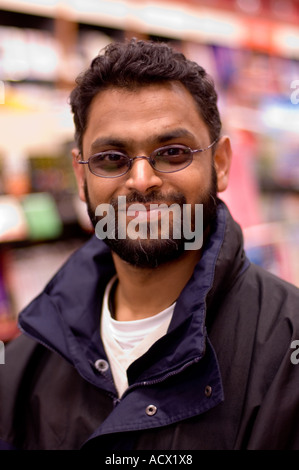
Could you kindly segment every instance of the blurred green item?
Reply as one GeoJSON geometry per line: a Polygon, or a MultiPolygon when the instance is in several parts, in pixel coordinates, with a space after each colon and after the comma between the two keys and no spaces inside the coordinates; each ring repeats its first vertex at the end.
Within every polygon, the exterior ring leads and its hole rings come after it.
{"type": "Polygon", "coordinates": [[[54,239],[60,236],[62,232],[63,226],[55,201],[53,197],[48,193],[35,193],[24,196],[21,202],[28,225],[29,237],[32,240],[54,239]]]}

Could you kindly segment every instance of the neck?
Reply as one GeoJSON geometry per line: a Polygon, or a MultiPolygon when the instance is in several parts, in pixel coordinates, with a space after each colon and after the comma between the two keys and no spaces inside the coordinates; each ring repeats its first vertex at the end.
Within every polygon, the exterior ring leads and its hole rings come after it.
{"type": "Polygon", "coordinates": [[[120,321],[128,321],[146,318],[154,315],[160,312],[175,302],[186,284],[192,275],[195,267],[200,258],[200,251],[188,250],[179,259],[164,264],[154,269],[147,269],[135,267],[122,260],[119,256],[113,253],[113,257],[119,281],[115,293],[114,301],[115,309],[115,318],[120,321]]]}

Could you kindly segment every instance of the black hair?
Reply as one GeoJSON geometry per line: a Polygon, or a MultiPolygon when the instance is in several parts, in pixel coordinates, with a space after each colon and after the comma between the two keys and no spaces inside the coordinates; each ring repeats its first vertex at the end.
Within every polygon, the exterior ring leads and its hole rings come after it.
{"type": "Polygon", "coordinates": [[[126,42],[112,43],[105,47],[101,53],[93,59],[89,68],[77,77],[76,86],[70,94],[70,103],[74,118],[76,144],[82,152],[82,141],[87,124],[89,111],[92,100],[100,91],[113,87],[119,88],[134,89],[154,83],[161,83],[179,81],[189,90],[197,105],[200,114],[208,128],[211,142],[220,137],[221,123],[217,102],[217,94],[212,79],[201,66],[185,57],[182,53],[175,50],[168,44],[159,42],[132,39],[126,42]]]}

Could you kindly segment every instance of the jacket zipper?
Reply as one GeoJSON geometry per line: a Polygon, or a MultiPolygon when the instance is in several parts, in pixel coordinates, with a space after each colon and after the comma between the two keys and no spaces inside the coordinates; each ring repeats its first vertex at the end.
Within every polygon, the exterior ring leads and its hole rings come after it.
{"type": "Polygon", "coordinates": [[[200,357],[197,357],[186,363],[179,368],[171,372],[169,372],[163,376],[159,378],[141,382],[130,385],[123,394],[121,398],[121,401],[128,393],[136,388],[146,386],[154,385],[162,382],[173,376],[177,375],[182,372],[186,369],[193,364],[197,363],[201,359],[201,355],[200,357]]]}

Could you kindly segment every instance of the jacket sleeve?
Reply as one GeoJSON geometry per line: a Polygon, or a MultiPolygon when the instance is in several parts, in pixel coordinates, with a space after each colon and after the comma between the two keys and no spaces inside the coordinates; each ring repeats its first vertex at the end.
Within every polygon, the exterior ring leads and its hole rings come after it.
{"type": "Polygon", "coordinates": [[[247,395],[243,411],[243,431],[239,434],[244,438],[243,447],[250,450],[299,450],[299,365],[296,360],[296,352],[294,348],[299,339],[299,319],[298,315],[299,299],[299,290],[280,281],[268,283],[267,276],[260,290],[260,308],[248,382],[247,395]]]}
{"type": "Polygon", "coordinates": [[[17,449],[13,446],[7,443],[0,439],[0,451],[3,450],[19,450],[17,449]]]}
{"type": "Polygon", "coordinates": [[[299,450],[299,444],[299,366],[292,363],[290,359],[292,351],[291,348],[286,354],[260,406],[256,408],[256,418],[247,448],[249,449],[276,450],[299,450]]]}
{"type": "Polygon", "coordinates": [[[11,450],[19,448],[18,444],[20,436],[22,433],[22,410],[26,407],[25,403],[24,390],[26,383],[26,378],[29,371],[33,364],[35,355],[39,346],[32,340],[22,335],[6,344],[5,359],[5,364],[0,364],[0,450],[11,450]]]}

